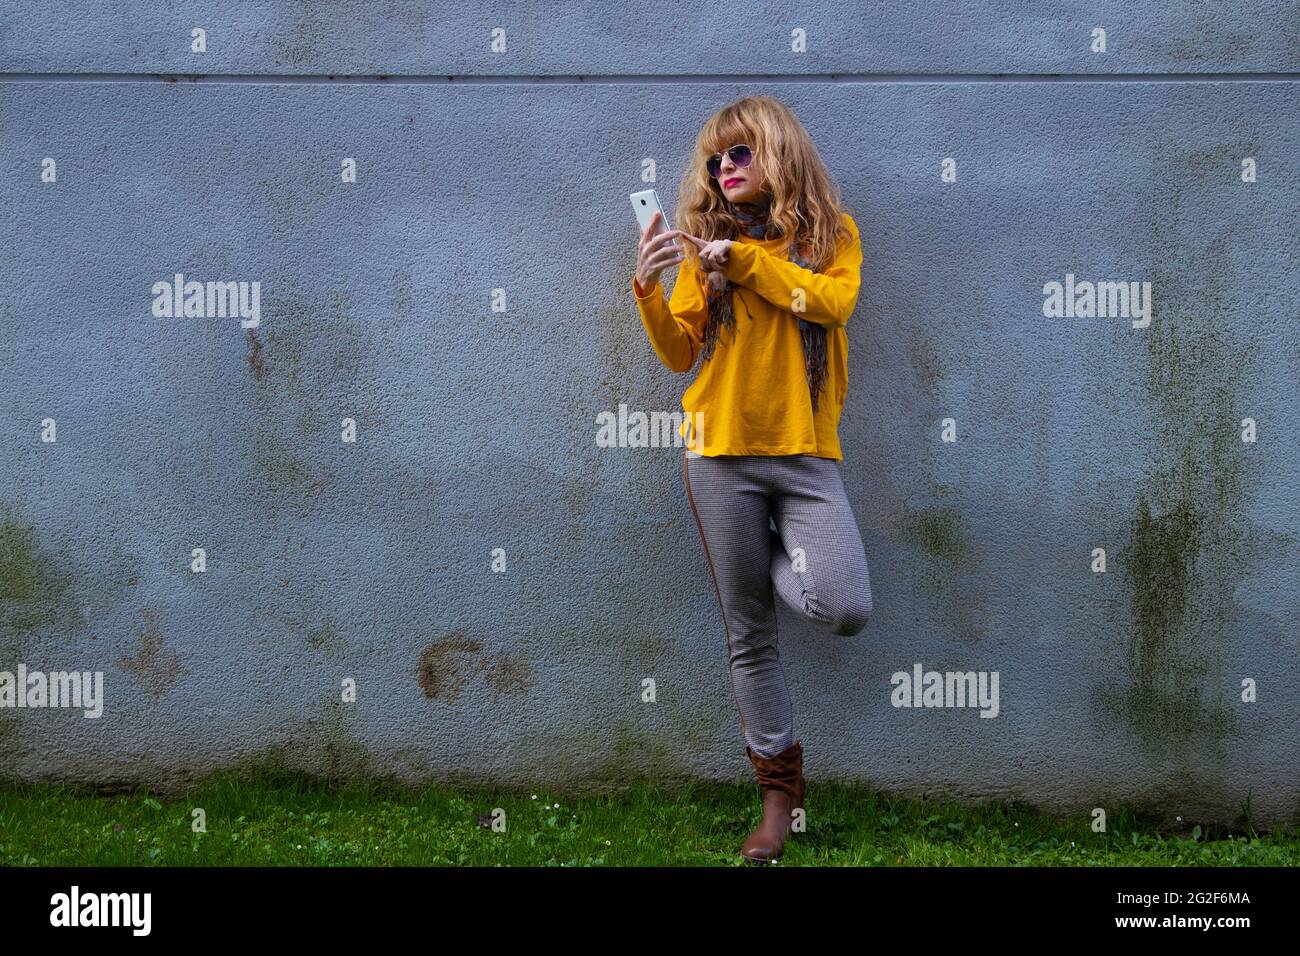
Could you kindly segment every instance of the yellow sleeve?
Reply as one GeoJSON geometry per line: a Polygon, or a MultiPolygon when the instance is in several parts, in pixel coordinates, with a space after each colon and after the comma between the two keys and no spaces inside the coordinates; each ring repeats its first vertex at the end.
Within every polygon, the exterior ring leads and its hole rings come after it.
{"type": "Polygon", "coordinates": [[[678,273],[670,302],[666,300],[662,286],[658,281],[643,295],[638,294],[635,275],[632,280],[632,291],[651,345],[663,364],[676,373],[688,372],[694,364],[703,341],[703,330],[707,317],[707,299],[698,277],[698,269],[686,258],[678,267],[678,273]]]}
{"type": "Polygon", "coordinates": [[[752,290],[783,311],[792,312],[798,318],[829,327],[845,326],[855,309],[860,287],[863,257],[858,228],[848,213],[841,213],[851,235],[848,241],[841,241],[834,261],[825,272],[815,273],[752,243],[733,242],[723,272],[732,282],[752,290]],[[804,291],[804,310],[797,312],[793,310],[796,288],[804,291]]]}

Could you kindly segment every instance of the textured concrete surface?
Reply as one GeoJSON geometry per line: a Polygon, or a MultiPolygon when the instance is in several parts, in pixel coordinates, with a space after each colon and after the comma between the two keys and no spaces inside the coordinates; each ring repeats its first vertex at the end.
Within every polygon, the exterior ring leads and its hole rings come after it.
{"type": "Polygon", "coordinates": [[[1294,4],[1047,4],[825,5],[795,16],[779,3],[729,4],[726,24],[690,5],[337,4],[7,4],[0,13],[0,159],[0,669],[103,671],[104,716],[0,707],[0,774],[7,778],[179,784],[219,765],[274,762],[344,777],[615,784],[635,773],[734,779],[749,774],[729,689],[718,609],[683,488],[680,449],[598,448],[596,416],[606,410],[674,411],[689,380],[658,365],[629,296],[636,240],[627,199],[651,157],[668,207],[697,128],[716,107],[751,92],[779,95],[805,120],[862,231],[866,267],[853,322],[843,471],[871,561],[875,614],[864,635],[837,639],[782,613],[781,648],[811,777],[1077,811],[1127,800],[1182,819],[1236,820],[1249,793],[1256,823],[1295,819],[1300,808],[1300,597],[1297,295],[1300,14],[1294,4]],[[1043,285],[1067,278],[1152,282],[1155,317],[1144,330],[1121,318],[1044,318],[1043,285]],[[892,707],[890,675],[923,669],[999,672],[1001,713],[892,707]],[[154,283],[185,278],[261,282],[259,326],[230,317],[154,317],[154,283]],[[190,54],[190,27],[206,28],[209,53],[190,54]],[[1088,52],[1092,27],[1107,28],[1107,54],[1088,52]],[[808,31],[808,54],[788,52],[793,28],[808,31]],[[494,26],[506,28],[506,54],[488,52],[494,26]],[[342,419],[357,420],[356,444],[339,441],[342,419]],[[343,158],[356,159],[358,182],[339,181],[343,158]],[[1240,441],[1242,418],[1258,421],[1258,441],[1240,441]],[[191,572],[192,548],[206,549],[207,572],[191,572]],[[1091,571],[1093,548],[1107,550],[1107,573],[1091,571]],[[657,703],[641,702],[643,679],[656,680],[657,703]],[[41,181],[44,158],[57,160],[57,182],[41,181]],[[769,74],[719,83],[711,73],[769,74]]]}

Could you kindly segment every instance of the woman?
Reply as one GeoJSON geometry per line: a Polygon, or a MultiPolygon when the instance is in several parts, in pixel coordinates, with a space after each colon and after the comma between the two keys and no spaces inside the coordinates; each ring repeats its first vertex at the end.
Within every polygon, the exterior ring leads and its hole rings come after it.
{"type": "Polygon", "coordinates": [[[685,485],[718,596],[728,645],[730,680],[748,756],[756,771],[762,795],[763,819],[741,847],[747,861],[778,859],[804,797],[801,744],[793,739],[792,709],[778,655],[774,592],[799,613],[837,635],[858,634],[871,611],[870,581],[862,540],[842,484],[837,427],[847,388],[847,324],[857,301],[863,257],[856,222],[840,209],[838,191],[804,128],[787,106],[770,97],[755,95],[720,109],[704,126],[679,190],[678,229],[654,235],[657,219],[641,234],[633,291],[650,343],[666,367],[685,373],[701,358],[700,371],[682,399],[686,417],[685,485]],[[662,270],[680,265],[670,303],[658,281],[662,270]]]}

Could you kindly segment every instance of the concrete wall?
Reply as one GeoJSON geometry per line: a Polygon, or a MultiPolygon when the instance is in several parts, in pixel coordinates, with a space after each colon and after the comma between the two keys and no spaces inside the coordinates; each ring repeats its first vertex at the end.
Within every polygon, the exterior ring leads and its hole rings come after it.
{"type": "Polygon", "coordinates": [[[642,772],[716,779],[750,775],[728,686],[720,616],[683,488],[680,448],[598,448],[596,415],[619,409],[674,411],[688,382],[656,362],[629,295],[636,236],[627,200],[651,157],[668,207],[699,125],[721,104],[758,91],[783,97],[810,128],[862,230],[866,266],[851,341],[843,472],[871,561],[875,614],[864,635],[838,639],[782,613],[781,649],[812,780],[851,778],[910,793],[1017,799],[1069,812],[1128,800],[1186,819],[1235,820],[1249,792],[1257,822],[1295,819],[1300,808],[1297,313],[1300,10],[1295,3],[820,4],[796,14],[784,3],[531,4],[264,3],[6,3],[0,15],[0,669],[103,671],[105,710],[97,720],[63,709],[0,709],[0,770],[4,777],[175,786],[220,765],[276,762],[342,777],[610,784],[642,772]],[[890,675],[923,669],[999,672],[1000,712],[892,707],[890,675]],[[152,286],[180,272],[190,279],[260,281],[260,319],[154,317],[152,286]],[[1077,279],[1152,282],[1153,319],[1043,317],[1044,283],[1077,279]],[[191,28],[206,29],[207,53],[191,53],[191,28]],[[340,181],[343,158],[356,159],[358,182],[340,181]],[[340,441],[342,419],[356,419],[357,442],[340,441]],[[1091,52],[1093,27],[1106,28],[1106,52],[1091,52]],[[640,700],[645,677],[656,680],[657,703],[640,700]]]}

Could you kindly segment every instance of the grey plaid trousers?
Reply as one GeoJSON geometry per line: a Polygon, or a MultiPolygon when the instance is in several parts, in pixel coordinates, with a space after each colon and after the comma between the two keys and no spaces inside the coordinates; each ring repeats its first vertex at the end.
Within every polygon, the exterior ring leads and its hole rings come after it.
{"type": "Polygon", "coordinates": [[[775,593],[792,609],[832,634],[847,636],[863,631],[872,608],[870,580],[861,536],[843,486],[839,465],[835,460],[808,455],[770,456],[702,456],[688,451],[684,466],[685,484],[719,600],[728,647],[730,682],[746,743],[759,756],[772,757],[794,743],[792,707],[778,655],[775,593]],[[769,529],[769,518],[779,530],[769,529]]]}

